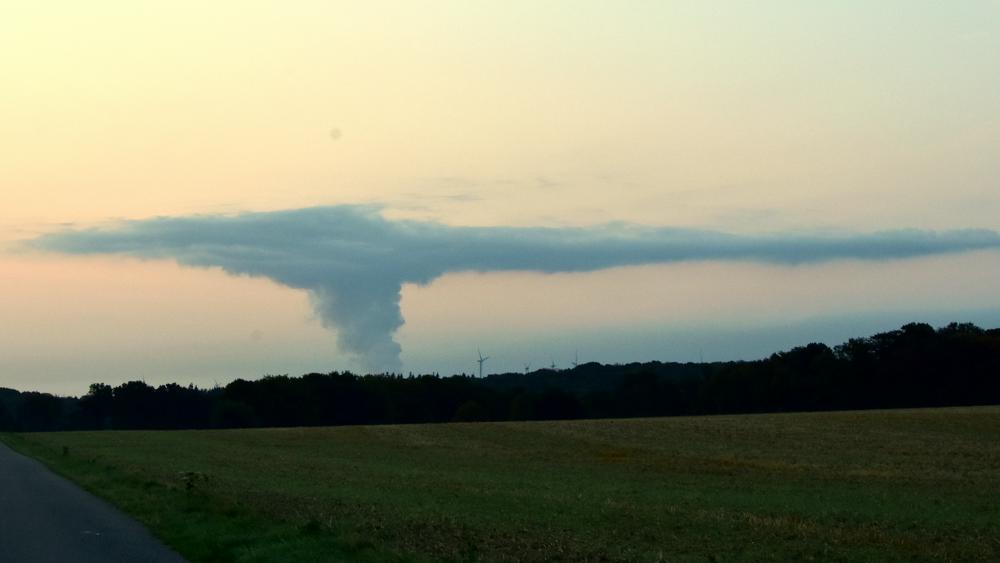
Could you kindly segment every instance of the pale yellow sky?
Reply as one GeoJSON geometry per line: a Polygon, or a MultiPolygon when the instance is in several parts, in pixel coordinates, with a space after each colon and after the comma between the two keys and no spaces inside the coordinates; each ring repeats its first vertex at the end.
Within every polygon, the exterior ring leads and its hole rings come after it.
{"type": "MultiPolygon", "coordinates": [[[[66,224],[88,224],[122,218],[264,210],[359,202],[384,203],[387,216],[427,218],[458,225],[578,225],[620,221],[738,231],[1000,228],[1000,4],[991,1],[769,2],[469,2],[44,2],[7,5],[0,20],[0,171],[0,243],[66,224]]],[[[264,282],[158,264],[2,254],[0,260],[4,325],[0,369],[25,371],[47,349],[57,357],[94,356],[87,378],[130,373],[140,360],[114,363],[122,348],[155,350],[213,348],[219,357],[167,353],[182,374],[312,366],[319,370],[350,365],[329,348],[302,361],[326,339],[302,295],[264,282]],[[240,346],[269,317],[278,327],[262,332],[278,342],[269,362],[240,346]],[[135,330],[147,318],[167,332],[135,330]],[[217,334],[229,334],[229,344],[204,344],[217,334]]],[[[934,260],[890,265],[832,265],[803,270],[729,265],[671,266],[572,276],[453,276],[404,293],[405,326],[399,338],[426,352],[419,366],[427,370],[453,337],[449,326],[476,324],[474,316],[452,302],[478,301],[513,332],[552,331],[581,322],[607,327],[696,324],[730,310],[752,324],[881,307],[918,310],[930,301],[964,309],[995,307],[996,255],[954,258],[952,286],[937,278],[934,260]],[[850,280],[922,280],[911,293],[854,293],[850,280]],[[707,280],[748,278],[755,294],[707,280]],[[646,300],[606,300],[614,291],[646,300]]],[[[34,372],[38,377],[78,377],[54,367],[34,372]]]]}
{"type": "Polygon", "coordinates": [[[702,2],[512,2],[368,2],[176,2],[103,2],[24,3],[6,8],[0,31],[5,136],[0,141],[5,186],[0,203],[10,217],[56,222],[242,209],[267,209],[374,200],[455,223],[599,222],[610,218],[660,224],[727,225],[750,230],[790,227],[997,226],[995,193],[1000,34],[994,33],[1000,10],[994,2],[932,3],[910,2],[807,4],[796,2],[728,2],[711,7],[702,2]]]}

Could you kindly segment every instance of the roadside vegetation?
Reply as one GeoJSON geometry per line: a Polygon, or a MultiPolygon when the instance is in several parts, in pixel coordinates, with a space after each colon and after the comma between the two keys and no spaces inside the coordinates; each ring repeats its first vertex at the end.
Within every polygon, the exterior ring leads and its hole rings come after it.
{"type": "Polygon", "coordinates": [[[590,420],[186,431],[125,431],[1,434],[0,440],[37,459],[134,515],[193,562],[260,561],[791,561],[973,561],[1000,560],[1000,407],[590,420]]]}

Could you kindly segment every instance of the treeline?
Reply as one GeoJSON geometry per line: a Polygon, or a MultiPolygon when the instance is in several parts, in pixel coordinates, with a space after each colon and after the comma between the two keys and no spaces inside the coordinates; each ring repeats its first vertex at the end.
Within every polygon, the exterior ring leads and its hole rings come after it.
{"type": "Polygon", "coordinates": [[[912,323],[897,330],[851,340],[834,348],[814,343],[754,361],[703,363],[584,364],[569,370],[540,370],[525,374],[499,374],[480,379],[464,375],[450,376],[355,375],[350,373],[310,374],[299,377],[269,376],[253,381],[239,379],[223,387],[208,389],[171,384],[154,387],[135,380],[115,387],[97,383],[82,397],[58,397],[48,394],[0,389],[0,430],[29,431],[101,429],[177,429],[405,423],[500,420],[533,420],[762,412],[1000,404],[1000,329],[985,330],[971,324],[953,323],[936,330],[928,324],[912,323]]]}

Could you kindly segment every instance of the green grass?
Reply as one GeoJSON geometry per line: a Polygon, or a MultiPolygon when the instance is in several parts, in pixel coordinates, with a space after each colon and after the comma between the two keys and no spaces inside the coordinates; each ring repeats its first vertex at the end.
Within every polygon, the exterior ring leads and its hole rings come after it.
{"type": "Polygon", "coordinates": [[[35,457],[136,516],[192,561],[397,561],[404,560],[729,561],[752,560],[1000,561],[1000,407],[973,408],[558,422],[499,423],[216,431],[7,434],[0,439],[22,452],[35,457]]]}

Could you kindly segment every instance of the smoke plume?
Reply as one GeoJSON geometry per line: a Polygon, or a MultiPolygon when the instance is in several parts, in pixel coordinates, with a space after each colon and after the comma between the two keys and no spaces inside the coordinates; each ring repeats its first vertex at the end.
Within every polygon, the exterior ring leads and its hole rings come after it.
{"type": "Polygon", "coordinates": [[[386,220],[378,207],[348,205],[224,216],[167,217],[123,222],[105,229],[70,229],[44,235],[27,243],[33,249],[72,254],[113,254],[145,259],[171,259],[189,267],[219,267],[230,274],[265,277],[286,286],[307,291],[323,325],[335,331],[339,347],[361,359],[370,370],[400,370],[400,347],[393,337],[404,321],[399,307],[402,283],[425,284],[448,272],[467,271],[585,272],[619,266],[699,260],[739,260],[792,264],[845,259],[884,260],[1000,247],[1000,235],[987,229],[939,232],[905,230],[853,235],[823,236],[792,234],[763,236],[740,236],[711,231],[649,227],[620,223],[582,228],[457,227],[431,222],[386,220]]]}

